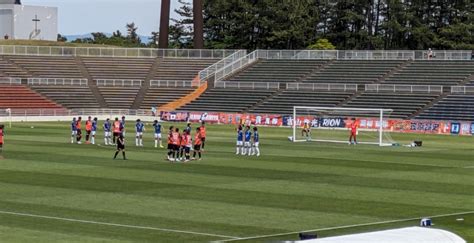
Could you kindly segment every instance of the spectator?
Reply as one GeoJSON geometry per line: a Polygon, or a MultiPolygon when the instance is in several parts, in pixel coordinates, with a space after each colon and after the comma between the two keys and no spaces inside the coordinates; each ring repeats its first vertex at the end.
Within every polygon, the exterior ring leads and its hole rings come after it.
{"type": "Polygon", "coordinates": [[[431,48],[429,48],[427,53],[428,59],[429,60],[431,60],[433,57],[433,50],[432,52],[431,48]]]}
{"type": "Polygon", "coordinates": [[[9,39],[9,35],[7,34],[5,34],[4,39],[7,40],[9,39]]]}
{"type": "Polygon", "coordinates": [[[472,50],[471,53],[471,60],[474,60],[474,50],[472,50]]]}

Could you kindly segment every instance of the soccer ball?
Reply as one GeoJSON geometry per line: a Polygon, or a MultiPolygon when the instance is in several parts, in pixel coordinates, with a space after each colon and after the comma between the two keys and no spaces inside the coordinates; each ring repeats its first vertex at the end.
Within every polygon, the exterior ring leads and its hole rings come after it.
{"type": "Polygon", "coordinates": [[[34,126],[31,126],[31,129],[34,129],[34,126]]]}
{"type": "Polygon", "coordinates": [[[289,141],[293,141],[293,137],[291,136],[289,136],[288,139],[289,141]]]}

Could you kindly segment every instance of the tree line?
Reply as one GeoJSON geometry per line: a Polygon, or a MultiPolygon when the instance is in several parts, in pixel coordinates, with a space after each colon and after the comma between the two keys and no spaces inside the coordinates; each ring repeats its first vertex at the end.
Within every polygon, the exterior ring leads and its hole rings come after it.
{"type": "MultiPolygon", "coordinates": [[[[338,1],[319,0],[204,0],[204,35],[206,48],[215,49],[302,49],[306,48],[325,49],[360,49],[364,50],[389,49],[465,49],[474,50],[474,2],[470,0],[345,0],[338,1]]],[[[193,19],[192,5],[188,1],[178,0],[181,6],[174,10],[179,18],[173,19],[170,28],[170,48],[193,48],[193,19]]],[[[133,38],[127,24],[128,36],[114,35],[118,44],[133,46],[145,45],[133,38]]],[[[146,46],[155,47],[159,34],[153,31],[152,37],[146,46]]],[[[94,37],[93,41],[104,41],[103,36],[94,37]]]]}

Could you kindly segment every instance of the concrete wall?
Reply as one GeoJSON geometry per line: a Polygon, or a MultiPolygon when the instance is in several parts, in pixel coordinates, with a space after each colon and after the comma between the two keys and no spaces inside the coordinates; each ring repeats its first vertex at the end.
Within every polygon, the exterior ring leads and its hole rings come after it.
{"type": "Polygon", "coordinates": [[[34,33],[35,28],[35,24],[32,20],[37,16],[40,21],[38,24],[39,35],[33,38],[39,40],[47,40],[56,41],[58,32],[58,9],[54,7],[30,6],[22,5],[14,5],[14,32],[13,34],[15,39],[30,39],[30,34],[34,33]]]}
{"type": "Polygon", "coordinates": [[[6,8],[5,9],[3,5],[0,5],[0,38],[3,39],[5,35],[8,35],[10,39],[11,38],[13,34],[13,9],[11,8],[6,8]]]}

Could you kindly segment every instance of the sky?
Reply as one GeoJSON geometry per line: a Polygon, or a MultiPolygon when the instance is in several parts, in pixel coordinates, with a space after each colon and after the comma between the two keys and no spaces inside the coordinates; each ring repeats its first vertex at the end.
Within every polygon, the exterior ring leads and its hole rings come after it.
{"type": "MultiPolygon", "coordinates": [[[[158,31],[161,5],[161,0],[22,0],[23,5],[49,6],[58,7],[59,21],[59,33],[63,35],[68,35],[85,34],[93,32],[102,32],[111,33],[118,30],[125,34],[125,27],[126,23],[135,22],[139,34],[149,36],[152,31],[158,31]]],[[[179,7],[178,0],[171,0],[171,18],[177,17],[173,10],[179,7]]]]}

